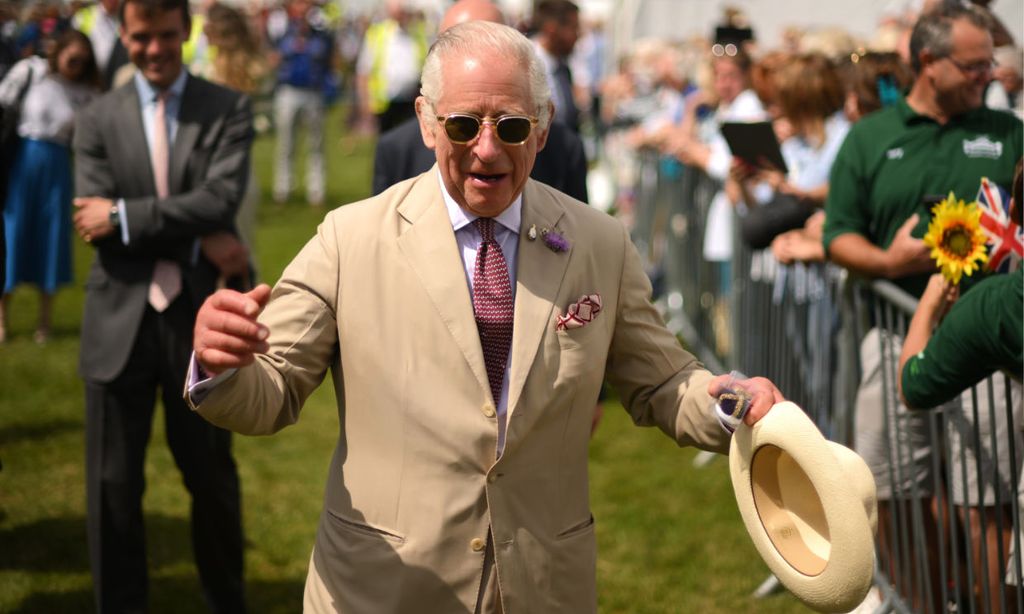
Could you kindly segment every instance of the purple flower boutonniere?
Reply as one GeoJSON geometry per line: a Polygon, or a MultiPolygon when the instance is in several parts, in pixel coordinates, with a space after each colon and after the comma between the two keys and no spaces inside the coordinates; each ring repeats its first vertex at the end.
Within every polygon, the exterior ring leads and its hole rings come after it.
{"type": "Polygon", "coordinates": [[[550,249],[557,253],[568,251],[570,244],[563,235],[553,230],[544,229],[541,231],[544,244],[550,249]]]}

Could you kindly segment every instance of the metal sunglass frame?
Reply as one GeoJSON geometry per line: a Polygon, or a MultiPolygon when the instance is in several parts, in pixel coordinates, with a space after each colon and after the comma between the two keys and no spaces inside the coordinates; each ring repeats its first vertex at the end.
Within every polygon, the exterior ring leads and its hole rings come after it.
{"type": "Polygon", "coordinates": [[[479,137],[485,125],[493,125],[495,130],[495,136],[504,144],[516,146],[524,144],[529,138],[534,128],[540,122],[538,117],[516,114],[507,114],[495,118],[481,117],[471,113],[459,112],[454,112],[443,115],[435,115],[436,119],[441,125],[446,137],[454,144],[465,145],[479,137]],[[503,121],[510,119],[525,119],[529,121],[530,127],[525,137],[519,142],[508,141],[501,137],[499,130],[499,124],[503,121]],[[445,125],[450,118],[471,118],[477,122],[477,130],[471,138],[463,141],[452,138],[445,125]]]}

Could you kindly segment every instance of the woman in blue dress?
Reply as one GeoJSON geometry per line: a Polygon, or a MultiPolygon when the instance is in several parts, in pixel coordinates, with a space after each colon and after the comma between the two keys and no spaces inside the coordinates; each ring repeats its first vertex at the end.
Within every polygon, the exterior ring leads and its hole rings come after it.
{"type": "Polygon", "coordinates": [[[31,57],[17,63],[0,83],[0,104],[7,108],[18,104],[18,98],[25,84],[30,84],[21,103],[18,133],[21,140],[10,174],[4,209],[6,248],[6,282],[0,302],[0,343],[7,338],[6,324],[10,293],[18,284],[34,284],[40,292],[39,315],[35,336],[37,343],[44,343],[49,337],[53,295],[59,287],[71,283],[71,222],[72,172],[70,148],[75,113],[98,94],[99,74],[89,39],[79,31],[69,30],[60,35],[52,44],[47,58],[31,57]]]}

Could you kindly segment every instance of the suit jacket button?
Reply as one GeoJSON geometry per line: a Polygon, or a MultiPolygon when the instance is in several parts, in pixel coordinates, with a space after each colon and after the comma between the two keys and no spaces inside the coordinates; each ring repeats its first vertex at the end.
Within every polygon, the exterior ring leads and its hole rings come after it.
{"type": "Polygon", "coordinates": [[[499,477],[497,473],[492,472],[487,476],[487,480],[489,483],[493,483],[497,481],[498,477],[499,477]]]}
{"type": "Polygon", "coordinates": [[[486,546],[485,540],[478,538],[473,538],[470,542],[470,547],[472,551],[476,552],[480,552],[484,550],[486,546]]]}
{"type": "Polygon", "coordinates": [[[495,409],[493,405],[487,402],[482,408],[482,412],[484,416],[490,418],[495,416],[495,409]]]}

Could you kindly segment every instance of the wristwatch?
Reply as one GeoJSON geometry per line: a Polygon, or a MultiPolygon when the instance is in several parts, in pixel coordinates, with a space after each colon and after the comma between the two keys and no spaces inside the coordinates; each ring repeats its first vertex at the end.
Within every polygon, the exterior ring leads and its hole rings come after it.
{"type": "Polygon", "coordinates": [[[120,214],[119,207],[115,204],[110,207],[109,213],[109,222],[114,229],[118,228],[120,224],[120,214]]]}

